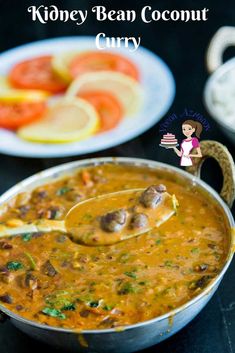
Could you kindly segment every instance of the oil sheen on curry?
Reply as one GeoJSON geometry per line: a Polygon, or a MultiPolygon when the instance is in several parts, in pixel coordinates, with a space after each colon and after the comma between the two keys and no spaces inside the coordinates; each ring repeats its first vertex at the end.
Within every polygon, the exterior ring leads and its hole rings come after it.
{"type": "MultiPolygon", "coordinates": [[[[91,247],[74,243],[66,235],[54,232],[46,233],[25,234],[10,238],[0,238],[0,303],[22,317],[48,325],[81,330],[86,329],[104,329],[132,324],[154,318],[182,305],[201,292],[210,281],[217,275],[224,263],[228,250],[228,231],[222,211],[198,189],[173,175],[146,168],[111,164],[106,164],[78,171],[76,174],[40,187],[29,193],[22,193],[10,201],[0,220],[3,224],[7,225],[39,219],[63,219],[70,208],[80,201],[103,194],[127,189],[146,188],[152,185],[164,185],[170,194],[175,194],[180,204],[176,214],[159,227],[133,238],[112,245],[91,247]]],[[[87,215],[87,219],[94,217],[92,207],[87,215]]]]}

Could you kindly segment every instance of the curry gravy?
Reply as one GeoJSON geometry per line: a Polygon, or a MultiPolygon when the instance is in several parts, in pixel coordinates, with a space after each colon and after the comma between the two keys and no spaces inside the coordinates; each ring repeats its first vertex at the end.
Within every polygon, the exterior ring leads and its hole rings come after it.
{"type": "Polygon", "coordinates": [[[165,184],[169,193],[176,195],[180,205],[176,215],[158,228],[137,237],[109,246],[89,247],[73,243],[67,236],[56,232],[45,234],[25,234],[16,237],[0,239],[0,303],[22,317],[52,326],[75,329],[100,329],[126,325],[148,320],[165,313],[185,303],[202,291],[205,286],[217,275],[224,263],[228,250],[228,231],[222,211],[198,189],[182,180],[176,180],[173,174],[166,174],[145,168],[107,164],[81,170],[74,175],[37,188],[33,192],[21,194],[9,202],[8,210],[2,215],[0,221],[10,225],[18,220],[28,221],[40,218],[62,219],[70,208],[79,201],[102,194],[132,188],[144,188],[157,183],[165,184]]]}

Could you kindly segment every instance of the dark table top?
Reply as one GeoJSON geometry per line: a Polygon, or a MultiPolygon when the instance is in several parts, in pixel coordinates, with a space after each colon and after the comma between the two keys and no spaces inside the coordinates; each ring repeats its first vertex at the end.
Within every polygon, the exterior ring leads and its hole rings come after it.
{"type": "MultiPolygon", "coordinates": [[[[46,25],[31,22],[26,10],[29,5],[50,5],[45,1],[34,1],[0,0],[0,51],[25,43],[46,38],[70,35],[94,35],[101,31],[110,36],[142,36],[141,44],[155,52],[167,62],[173,72],[176,82],[176,95],[175,100],[168,114],[174,113],[179,114],[186,108],[192,109],[204,115],[211,125],[211,130],[202,134],[202,139],[215,139],[226,145],[234,157],[235,148],[208,114],[203,105],[202,94],[205,82],[208,76],[204,61],[206,48],[212,35],[221,25],[235,25],[235,5],[233,0],[228,0],[224,2],[212,0],[181,0],[180,9],[200,9],[206,7],[210,9],[208,21],[198,23],[160,22],[147,25],[140,22],[128,23],[96,23],[90,19],[82,26],[77,27],[72,24],[51,23],[46,25]]],[[[214,297],[198,316],[186,327],[171,338],[154,347],[150,348],[144,352],[169,353],[173,352],[188,353],[235,353],[235,274],[233,261],[214,297]]],[[[125,144],[88,156],[129,156],[152,159],[178,166],[179,160],[173,153],[156,147],[161,136],[158,123],[152,128],[141,136],[125,144]]],[[[77,159],[76,157],[70,158],[44,159],[26,159],[0,155],[0,192],[3,192],[20,180],[40,170],[62,163],[77,159]]],[[[0,353],[17,353],[40,352],[48,348],[26,336],[12,326],[9,321],[0,326],[0,353]]],[[[122,6],[113,0],[107,7],[139,10],[145,5],[149,5],[156,9],[175,9],[170,0],[148,1],[140,1],[126,0],[122,6]]],[[[202,177],[217,190],[221,187],[222,175],[218,166],[215,162],[207,161],[203,169],[202,177]]],[[[52,2],[61,8],[76,9],[90,8],[98,4],[93,1],[85,1],[68,0],[58,1],[52,2]]],[[[180,137],[180,125],[173,127],[175,133],[180,137]]],[[[226,52],[225,58],[235,54],[234,50],[230,50],[226,52]]],[[[51,353],[55,350],[50,349],[51,353]]]]}

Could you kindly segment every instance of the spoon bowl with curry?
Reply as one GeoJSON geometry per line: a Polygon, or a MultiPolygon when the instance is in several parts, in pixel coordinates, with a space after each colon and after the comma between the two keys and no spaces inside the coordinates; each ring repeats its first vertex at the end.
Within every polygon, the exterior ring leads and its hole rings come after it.
{"type": "Polygon", "coordinates": [[[90,246],[111,245],[145,233],[156,227],[158,227],[177,213],[178,202],[175,196],[168,193],[165,186],[163,184],[150,186],[146,189],[130,189],[102,195],[79,202],[69,210],[64,220],[55,220],[41,219],[34,222],[25,223],[21,220],[0,225],[0,237],[15,236],[26,233],[45,232],[58,231],[67,234],[73,242],[90,246]]]}

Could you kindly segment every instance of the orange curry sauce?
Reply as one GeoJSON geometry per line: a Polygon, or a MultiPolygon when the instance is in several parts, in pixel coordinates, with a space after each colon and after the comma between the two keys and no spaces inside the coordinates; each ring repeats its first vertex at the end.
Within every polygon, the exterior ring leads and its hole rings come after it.
{"type": "Polygon", "coordinates": [[[166,185],[169,193],[176,195],[180,205],[177,214],[164,224],[148,233],[110,246],[91,247],[75,244],[65,235],[57,233],[39,234],[24,234],[16,237],[0,239],[0,303],[19,315],[44,324],[71,329],[100,329],[126,325],[144,321],[163,314],[185,303],[195,296],[217,275],[224,263],[228,250],[228,231],[222,211],[198,189],[191,185],[187,185],[184,180],[177,180],[176,176],[145,168],[107,164],[82,170],[76,174],[40,187],[29,193],[20,194],[9,202],[8,210],[1,216],[0,221],[6,225],[9,220],[20,219],[26,221],[42,218],[55,219],[63,219],[67,211],[77,202],[101,194],[132,188],[144,188],[150,185],[162,183],[166,185]]]}

